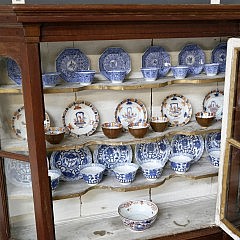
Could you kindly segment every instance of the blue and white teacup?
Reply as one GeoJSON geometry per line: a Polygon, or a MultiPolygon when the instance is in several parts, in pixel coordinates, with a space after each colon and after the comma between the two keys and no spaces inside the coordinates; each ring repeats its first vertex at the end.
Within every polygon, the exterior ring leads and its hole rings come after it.
{"type": "Polygon", "coordinates": [[[189,170],[191,163],[193,159],[193,155],[185,153],[176,153],[172,154],[169,160],[170,162],[171,167],[175,172],[175,173],[179,174],[183,174],[189,170]]]}

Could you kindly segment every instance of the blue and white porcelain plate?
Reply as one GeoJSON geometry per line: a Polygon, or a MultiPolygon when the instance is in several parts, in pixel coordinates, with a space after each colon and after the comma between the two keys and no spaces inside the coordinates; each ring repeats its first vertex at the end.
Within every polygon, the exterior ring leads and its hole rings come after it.
{"type": "Polygon", "coordinates": [[[226,62],[227,48],[227,44],[226,42],[222,42],[220,43],[213,49],[211,59],[213,63],[219,63],[219,72],[225,72],[226,66],[226,62]]]}
{"type": "Polygon", "coordinates": [[[185,97],[181,95],[175,94],[174,94],[167,96],[163,101],[161,107],[162,114],[163,116],[168,118],[170,126],[182,126],[186,124],[190,121],[192,114],[192,107],[190,101],[185,97]]]}
{"type": "Polygon", "coordinates": [[[192,163],[193,163],[199,160],[201,157],[203,153],[204,149],[204,140],[202,136],[200,135],[187,135],[179,134],[174,136],[171,142],[172,151],[173,155],[175,153],[187,153],[192,155],[193,157],[192,163]]]}
{"type": "Polygon", "coordinates": [[[205,97],[203,101],[203,107],[204,111],[211,113],[212,113],[215,115],[215,119],[217,120],[221,120],[222,119],[223,111],[223,105],[224,95],[223,91],[216,90],[212,90],[214,91],[209,92],[205,97]]]}
{"type": "Polygon", "coordinates": [[[154,160],[160,161],[162,164],[162,166],[164,166],[168,160],[170,154],[171,148],[169,142],[166,138],[164,138],[156,142],[144,143],[136,144],[135,151],[135,158],[138,164],[141,165],[143,162],[144,161],[149,159],[154,160]]]}
{"type": "Polygon", "coordinates": [[[208,153],[213,150],[218,150],[220,149],[221,141],[221,132],[214,132],[207,134],[205,138],[205,148],[208,153]]]}
{"type": "Polygon", "coordinates": [[[151,46],[145,51],[142,57],[142,67],[150,67],[159,68],[158,74],[158,78],[161,77],[166,76],[170,69],[171,65],[171,60],[170,55],[166,52],[164,48],[159,46],[151,46]]]}
{"type": "Polygon", "coordinates": [[[88,147],[84,147],[76,150],[74,150],[56,151],[51,153],[50,161],[51,169],[56,169],[60,170],[62,174],[60,178],[61,180],[68,181],[74,181],[78,180],[82,178],[82,175],[80,174],[81,166],[87,164],[92,163],[92,156],[91,152],[88,147]]]}
{"type": "Polygon", "coordinates": [[[68,48],[64,50],[63,50],[58,56],[56,60],[56,70],[61,73],[61,77],[64,81],[69,82],[78,82],[78,75],[74,73],[81,70],[88,70],[90,67],[90,62],[87,56],[82,52],[78,49],[72,48],[68,48]]]}
{"type": "Polygon", "coordinates": [[[127,75],[131,70],[131,61],[130,57],[126,51],[119,47],[109,47],[111,48],[107,48],[101,55],[99,59],[99,67],[101,74],[103,74],[109,81],[110,79],[110,77],[108,71],[113,70],[125,70],[127,75]]]}
{"type": "Polygon", "coordinates": [[[7,70],[9,78],[13,81],[18,85],[21,85],[22,83],[22,79],[20,67],[18,65],[13,59],[9,58],[7,60],[7,70]]]}
{"type": "Polygon", "coordinates": [[[178,56],[178,59],[179,65],[187,65],[189,68],[189,73],[193,75],[195,75],[200,74],[203,69],[205,62],[205,54],[203,50],[197,45],[195,44],[188,44],[181,50],[178,56]]]}
{"type": "Polygon", "coordinates": [[[131,162],[132,160],[132,149],[130,145],[121,145],[117,146],[105,145],[98,145],[93,154],[94,162],[96,162],[105,165],[107,172],[108,175],[114,175],[114,172],[113,174],[112,170],[117,164],[127,162],[131,162]]]}

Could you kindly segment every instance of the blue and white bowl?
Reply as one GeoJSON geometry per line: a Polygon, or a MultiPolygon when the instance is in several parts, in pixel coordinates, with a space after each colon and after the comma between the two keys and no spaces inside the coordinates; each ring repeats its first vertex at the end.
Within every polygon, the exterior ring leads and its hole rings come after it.
{"type": "Polygon", "coordinates": [[[92,84],[93,80],[94,80],[95,72],[94,70],[83,70],[75,72],[76,78],[77,76],[78,81],[81,85],[86,86],[92,84]]]}
{"type": "Polygon", "coordinates": [[[220,149],[215,149],[211,150],[208,154],[209,154],[209,159],[212,165],[216,167],[219,167],[220,155],[220,149]]]}
{"type": "Polygon", "coordinates": [[[189,170],[191,163],[191,162],[193,159],[193,155],[184,153],[177,153],[179,154],[175,154],[171,155],[170,159],[169,159],[172,170],[173,170],[178,174],[183,174],[189,170]]]}
{"type": "Polygon", "coordinates": [[[51,87],[55,86],[60,83],[60,72],[48,72],[50,73],[46,73],[42,74],[42,78],[43,86],[46,87],[51,87]]]}
{"type": "Polygon", "coordinates": [[[157,79],[158,75],[159,68],[149,67],[147,67],[143,68],[145,67],[141,68],[141,71],[143,76],[146,81],[155,81],[157,79]]]}
{"type": "Polygon", "coordinates": [[[51,179],[51,189],[54,190],[56,189],[58,185],[60,180],[61,172],[60,170],[56,170],[55,168],[55,170],[51,169],[48,170],[48,175],[51,179]]]}
{"type": "Polygon", "coordinates": [[[82,177],[84,181],[88,184],[92,186],[97,184],[101,182],[103,175],[103,174],[105,170],[105,166],[103,164],[93,163],[91,164],[87,164],[81,167],[80,173],[82,174],[82,177]]]}
{"type": "Polygon", "coordinates": [[[182,79],[186,78],[187,75],[189,70],[189,67],[185,65],[179,65],[177,66],[172,66],[171,68],[173,75],[175,79],[182,79]]]}
{"type": "Polygon", "coordinates": [[[110,70],[108,71],[107,72],[108,76],[110,81],[113,83],[114,83],[118,84],[123,82],[126,76],[127,72],[124,70],[110,70]]]}
{"type": "Polygon", "coordinates": [[[214,76],[218,74],[219,68],[219,63],[211,63],[209,64],[205,64],[204,66],[204,70],[207,76],[214,76]]]}
{"type": "Polygon", "coordinates": [[[139,167],[137,164],[133,163],[119,163],[121,164],[117,164],[113,169],[113,171],[117,180],[123,185],[127,185],[131,184],[134,180],[136,175],[136,173],[139,167]]]}
{"type": "Polygon", "coordinates": [[[164,167],[160,160],[153,160],[149,159],[144,161],[143,161],[141,165],[140,166],[143,174],[146,179],[150,181],[154,181],[158,179],[161,175],[164,167]]]}
{"type": "Polygon", "coordinates": [[[138,231],[143,231],[151,227],[152,223],[153,224],[157,217],[158,212],[158,208],[157,205],[150,201],[144,200],[137,200],[133,201],[128,201],[123,203],[119,205],[118,210],[118,212],[124,225],[130,227],[131,230],[138,231]]]}

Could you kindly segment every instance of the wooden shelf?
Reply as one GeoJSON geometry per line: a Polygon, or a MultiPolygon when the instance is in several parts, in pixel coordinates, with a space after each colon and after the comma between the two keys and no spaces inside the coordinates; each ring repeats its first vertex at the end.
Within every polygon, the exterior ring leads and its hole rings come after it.
{"type": "MultiPolygon", "coordinates": [[[[177,80],[171,76],[162,78],[152,82],[148,82],[141,78],[137,79],[129,79],[125,80],[122,84],[112,84],[110,81],[104,80],[95,81],[93,84],[86,86],[81,86],[77,83],[63,83],[54,87],[44,88],[44,93],[68,93],[81,91],[86,90],[114,90],[119,91],[123,90],[146,89],[155,88],[159,88],[174,84],[202,84],[218,82],[223,82],[225,75],[222,73],[213,77],[209,77],[204,74],[188,77],[181,80],[177,80]]],[[[21,86],[15,85],[2,85],[0,88],[0,94],[8,93],[6,94],[15,93],[22,93],[22,89],[21,86]]]]}

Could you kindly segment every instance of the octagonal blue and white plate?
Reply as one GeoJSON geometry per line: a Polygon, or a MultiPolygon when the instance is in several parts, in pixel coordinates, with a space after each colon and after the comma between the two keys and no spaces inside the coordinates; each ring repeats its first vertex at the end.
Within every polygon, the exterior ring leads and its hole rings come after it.
{"type": "Polygon", "coordinates": [[[205,148],[208,153],[213,150],[218,150],[220,149],[221,141],[221,132],[214,132],[207,134],[205,138],[205,148]]]}
{"type": "Polygon", "coordinates": [[[64,81],[69,82],[78,82],[78,75],[74,73],[80,70],[88,70],[90,67],[90,62],[87,56],[82,52],[78,49],[74,48],[67,48],[61,52],[56,59],[56,70],[61,73],[61,77],[64,81]]]}
{"type": "Polygon", "coordinates": [[[211,59],[213,63],[219,63],[219,72],[225,72],[226,66],[226,62],[227,48],[227,44],[226,42],[222,42],[220,43],[213,49],[211,59]]]}
{"type": "Polygon", "coordinates": [[[130,145],[121,145],[117,146],[105,145],[98,145],[94,151],[93,155],[94,161],[95,162],[105,165],[106,169],[106,174],[109,175],[114,175],[113,171],[112,170],[117,164],[127,162],[131,162],[132,160],[132,149],[130,145]]]}
{"type": "Polygon", "coordinates": [[[174,136],[171,142],[172,152],[173,153],[187,153],[192,155],[193,157],[192,163],[193,163],[199,160],[201,157],[203,153],[204,149],[204,140],[202,136],[200,135],[187,135],[179,134],[174,136]]]}
{"type": "Polygon", "coordinates": [[[50,159],[50,163],[51,169],[56,169],[60,170],[62,174],[60,178],[61,180],[66,181],[74,181],[78,180],[82,178],[82,175],[80,174],[81,166],[90,163],[92,163],[92,156],[91,152],[88,147],[83,147],[83,148],[72,150],[56,151],[52,152],[50,159]]]}
{"type": "Polygon", "coordinates": [[[170,55],[166,52],[164,48],[160,46],[151,46],[145,51],[142,57],[142,67],[150,67],[159,68],[158,74],[158,78],[161,77],[166,76],[170,69],[171,65],[171,60],[170,55]]]}
{"type": "Polygon", "coordinates": [[[201,73],[203,69],[205,62],[205,54],[204,52],[198,45],[194,44],[187,44],[180,52],[178,56],[178,59],[179,65],[187,65],[189,68],[189,73],[193,75],[196,75],[201,73]]]}
{"type": "Polygon", "coordinates": [[[148,160],[156,160],[161,162],[163,167],[165,165],[169,158],[171,147],[169,141],[165,138],[162,139],[156,142],[144,143],[136,144],[135,151],[135,158],[138,164],[141,165],[143,161],[148,160]]]}
{"type": "Polygon", "coordinates": [[[130,73],[131,69],[131,61],[130,57],[126,51],[119,47],[109,47],[111,48],[107,48],[101,55],[99,59],[99,67],[101,74],[110,80],[110,78],[108,72],[108,71],[115,70],[122,70],[126,71],[126,74],[130,73]]]}
{"type": "Polygon", "coordinates": [[[18,85],[21,85],[22,84],[22,80],[21,71],[19,66],[13,59],[9,58],[7,60],[7,70],[9,78],[13,81],[18,85]]]}

